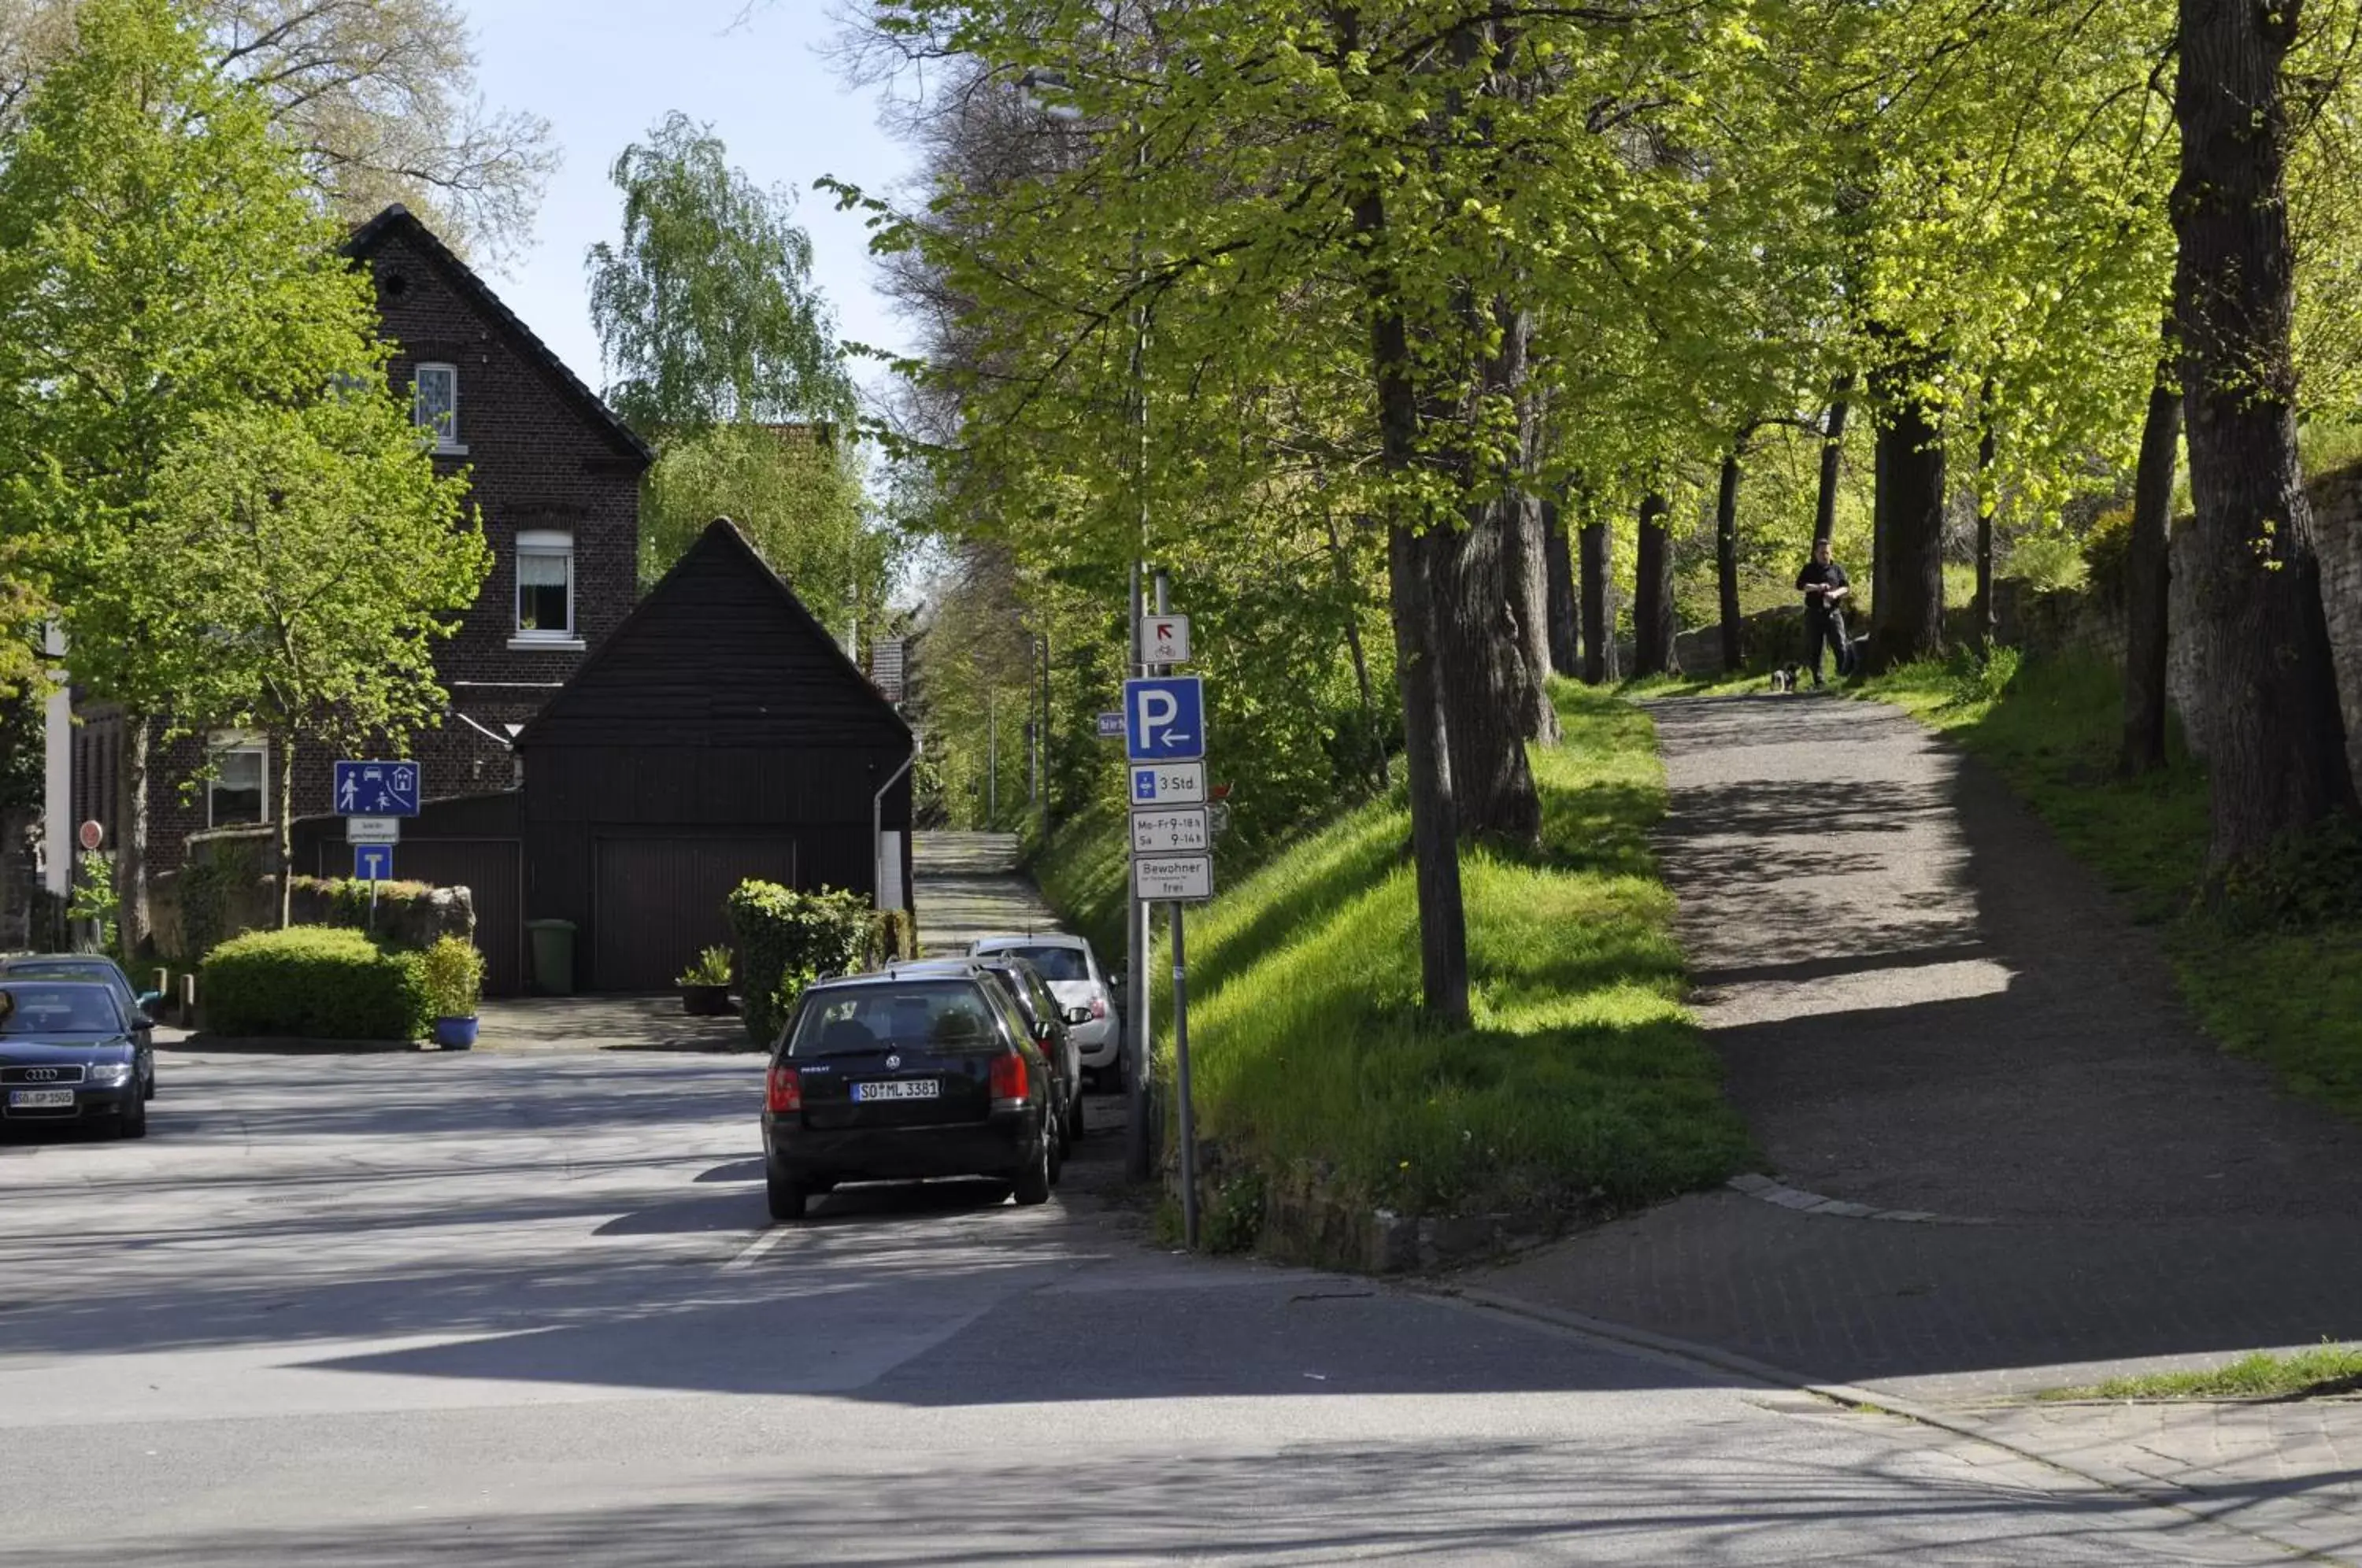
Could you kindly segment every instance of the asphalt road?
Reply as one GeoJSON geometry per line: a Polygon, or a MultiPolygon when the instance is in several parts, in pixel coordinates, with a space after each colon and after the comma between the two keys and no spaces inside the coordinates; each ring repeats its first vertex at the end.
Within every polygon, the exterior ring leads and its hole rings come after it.
{"type": "Polygon", "coordinates": [[[1052,1206],[1020,1211],[974,1183],[842,1192],[804,1226],[767,1230],[756,1156],[756,1057],[588,1054],[165,1059],[149,1142],[0,1141],[0,1564],[341,1568],[425,1562],[645,1564],[1220,1562],[2158,1563],[2279,1561],[2257,1543],[1925,1428],[1829,1406],[1485,1310],[1353,1279],[1159,1253],[1133,1215],[1091,1192],[1120,1140],[1102,1131],[1052,1206]]]}

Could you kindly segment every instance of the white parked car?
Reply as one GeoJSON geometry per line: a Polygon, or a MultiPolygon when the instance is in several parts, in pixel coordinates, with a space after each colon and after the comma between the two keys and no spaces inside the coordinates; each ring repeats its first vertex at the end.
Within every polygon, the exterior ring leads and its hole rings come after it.
{"type": "Polygon", "coordinates": [[[1061,1006],[1089,1010],[1090,1021],[1068,1029],[1087,1072],[1109,1086],[1120,1080],[1121,1035],[1118,1012],[1107,977],[1088,941],[1081,937],[1059,933],[990,935],[972,943],[970,953],[1010,952],[1027,960],[1041,975],[1061,1006]]]}

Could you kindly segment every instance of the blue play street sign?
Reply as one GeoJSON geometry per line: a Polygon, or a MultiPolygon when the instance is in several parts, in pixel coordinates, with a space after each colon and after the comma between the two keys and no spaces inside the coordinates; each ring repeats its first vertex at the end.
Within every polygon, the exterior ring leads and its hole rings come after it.
{"type": "Polygon", "coordinates": [[[1198,759],[1205,755],[1205,732],[1202,682],[1198,677],[1171,677],[1126,680],[1124,690],[1128,760],[1134,762],[1169,762],[1198,759]]]}
{"type": "Polygon", "coordinates": [[[420,814],[421,772],[416,763],[405,760],[337,761],[333,764],[333,804],[336,814],[410,817],[420,814]]]}
{"type": "Polygon", "coordinates": [[[359,844],[354,845],[354,879],[368,881],[382,881],[393,879],[392,865],[393,846],[389,845],[359,844]]]}

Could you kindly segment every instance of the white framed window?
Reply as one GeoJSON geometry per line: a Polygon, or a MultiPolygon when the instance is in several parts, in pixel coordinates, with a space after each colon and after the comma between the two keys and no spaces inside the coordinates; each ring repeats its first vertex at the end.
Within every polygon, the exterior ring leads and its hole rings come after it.
{"type": "Polygon", "coordinates": [[[206,782],[208,827],[265,823],[269,819],[269,751],[266,738],[243,732],[219,732],[210,738],[212,769],[206,782]]]}
{"type": "Polygon", "coordinates": [[[580,647],[574,616],[574,553],[572,535],[562,531],[525,530],[517,535],[515,561],[516,644],[580,647]]]}
{"type": "Polygon", "coordinates": [[[415,368],[414,378],[414,422],[421,428],[434,433],[435,452],[464,455],[468,449],[461,441],[458,411],[458,376],[457,365],[446,362],[420,362],[415,368]]]}

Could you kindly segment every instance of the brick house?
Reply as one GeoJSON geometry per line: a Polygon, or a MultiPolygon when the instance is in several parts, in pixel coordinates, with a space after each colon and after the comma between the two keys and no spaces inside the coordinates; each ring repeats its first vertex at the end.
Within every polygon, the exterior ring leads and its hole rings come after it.
{"type": "MultiPolygon", "coordinates": [[[[440,239],[403,207],[394,204],[355,231],[346,250],[374,275],[384,334],[397,348],[390,370],[396,386],[410,388],[421,425],[436,429],[437,468],[466,470],[494,564],[479,600],[436,658],[450,707],[442,725],[414,737],[426,798],[442,799],[510,790],[516,780],[511,739],[633,609],[636,595],[640,481],[654,454],[440,239]]],[[[186,740],[158,757],[149,795],[149,870],[167,873],[182,863],[191,833],[267,821],[275,810],[273,762],[261,737],[226,733],[186,740]],[[211,750],[215,770],[193,784],[211,750]]],[[[122,721],[105,707],[77,703],[70,736],[70,815],[51,801],[50,822],[97,820],[118,843],[122,721]]],[[[329,756],[299,750],[294,784],[297,815],[330,812],[329,756]]],[[[397,866],[400,875],[433,876],[431,867],[397,866]]]]}

